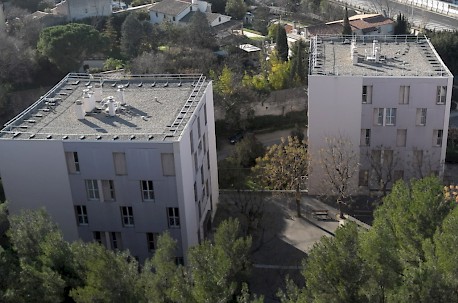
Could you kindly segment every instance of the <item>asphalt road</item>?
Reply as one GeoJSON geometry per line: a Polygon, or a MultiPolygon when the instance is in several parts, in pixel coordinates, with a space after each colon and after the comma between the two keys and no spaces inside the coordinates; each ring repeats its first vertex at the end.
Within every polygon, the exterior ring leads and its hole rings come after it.
{"type": "Polygon", "coordinates": [[[444,30],[458,30],[458,19],[436,13],[400,3],[395,1],[385,0],[382,1],[378,0],[345,0],[343,1],[354,7],[369,11],[377,10],[377,6],[373,2],[378,2],[389,3],[384,7],[389,7],[389,15],[395,15],[400,12],[406,16],[411,23],[418,27],[425,27],[428,29],[441,31],[444,30]]]}
{"type": "MultiPolygon", "coordinates": [[[[281,138],[287,138],[290,134],[293,129],[285,129],[287,130],[282,130],[271,132],[272,133],[255,134],[256,137],[263,145],[267,147],[281,142],[281,138]]],[[[235,149],[235,145],[230,145],[228,141],[223,141],[220,146],[217,150],[217,157],[218,161],[223,159],[229,156],[231,156],[235,149]]],[[[304,132],[306,135],[306,130],[304,132]]]]}

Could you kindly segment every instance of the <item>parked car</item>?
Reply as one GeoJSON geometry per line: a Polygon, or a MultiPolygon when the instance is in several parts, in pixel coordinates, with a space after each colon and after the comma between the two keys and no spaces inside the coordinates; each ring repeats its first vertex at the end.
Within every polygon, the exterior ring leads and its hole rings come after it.
{"type": "Polygon", "coordinates": [[[233,135],[228,138],[230,144],[234,144],[241,141],[244,137],[244,135],[242,131],[239,131],[237,132],[233,135]]]}

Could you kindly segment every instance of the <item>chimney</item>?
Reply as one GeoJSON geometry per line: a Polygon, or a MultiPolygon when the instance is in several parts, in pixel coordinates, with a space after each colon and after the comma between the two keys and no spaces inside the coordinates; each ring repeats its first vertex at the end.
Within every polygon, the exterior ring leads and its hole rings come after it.
{"type": "Polygon", "coordinates": [[[372,57],[375,57],[376,53],[376,49],[378,48],[377,44],[378,42],[377,40],[373,40],[373,46],[372,53],[372,57]]]}
{"type": "Polygon", "coordinates": [[[107,100],[108,106],[108,114],[113,117],[114,116],[116,115],[115,101],[113,97],[111,96],[109,97],[108,98],[108,102],[107,100]]]}
{"type": "Polygon", "coordinates": [[[83,90],[83,103],[84,111],[87,113],[92,111],[95,107],[95,102],[94,98],[90,95],[92,95],[89,89],[87,88],[83,90]]]}
{"type": "Polygon", "coordinates": [[[355,65],[358,63],[358,54],[356,44],[356,40],[353,36],[351,43],[351,56],[352,64],[355,65]]]}
{"type": "Polygon", "coordinates": [[[98,83],[97,82],[94,86],[94,100],[98,102],[102,101],[102,85],[98,83]]]}
{"type": "Polygon", "coordinates": [[[81,100],[77,100],[75,103],[75,113],[78,120],[81,120],[85,119],[85,114],[83,108],[83,102],[81,100]]]}
{"type": "Polygon", "coordinates": [[[123,85],[119,85],[118,88],[117,93],[118,91],[118,98],[121,106],[122,105],[126,105],[124,93],[124,87],[123,85]]]}

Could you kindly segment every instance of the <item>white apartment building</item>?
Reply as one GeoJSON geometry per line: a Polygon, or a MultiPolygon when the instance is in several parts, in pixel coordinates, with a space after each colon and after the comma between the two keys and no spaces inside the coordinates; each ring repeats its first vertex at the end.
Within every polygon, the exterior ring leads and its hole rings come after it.
{"type": "Polygon", "coordinates": [[[189,247],[198,244],[210,228],[218,199],[218,190],[212,83],[201,75],[145,75],[116,78],[103,75],[69,74],[45,95],[7,124],[0,132],[0,172],[11,214],[17,214],[22,209],[34,209],[44,207],[61,229],[66,240],[98,241],[110,249],[129,249],[132,255],[142,260],[154,254],[158,234],[167,231],[178,241],[177,261],[181,261],[189,247]]]}
{"type": "Polygon", "coordinates": [[[309,178],[309,193],[314,194],[322,193],[327,190],[323,186],[325,174],[320,162],[321,156],[320,150],[326,148],[326,138],[343,138],[351,143],[358,165],[357,172],[350,182],[355,191],[366,192],[370,189],[380,189],[381,180],[390,181],[388,186],[401,177],[407,180],[433,174],[442,175],[446,148],[453,76],[444,64],[427,37],[376,36],[366,37],[362,36],[348,37],[317,36],[311,39],[309,80],[308,129],[308,141],[311,160],[311,170],[309,178]]]}

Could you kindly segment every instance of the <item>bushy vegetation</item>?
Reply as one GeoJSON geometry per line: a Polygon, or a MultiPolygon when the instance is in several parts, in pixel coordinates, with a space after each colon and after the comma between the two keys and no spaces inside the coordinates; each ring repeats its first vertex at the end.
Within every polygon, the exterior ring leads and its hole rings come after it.
{"type": "Polygon", "coordinates": [[[186,266],[176,265],[175,256],[177,244],[167,232],[159,236],[154,256],[141,265],[127,251],[107,250],[102,244],[77,242],[69,243],[64,240],[61,232],[44,210],[33,211],[27,210],[16,216],[7,216],[6,204],[0,204],[0,267],[2,274],[0,278],[0,302],[151,302],[153,297],[155,302],[260,302],[251,300],[246,285],[242,287],[250,268],[250,259],[251,237],[241,237],[239,221],[231,219],[222,222],[215,233],[213,243],[208,240],[188,250],[186,266]],[[243,301],[235,299],[239,295],[247,300],[243,301]]]}

